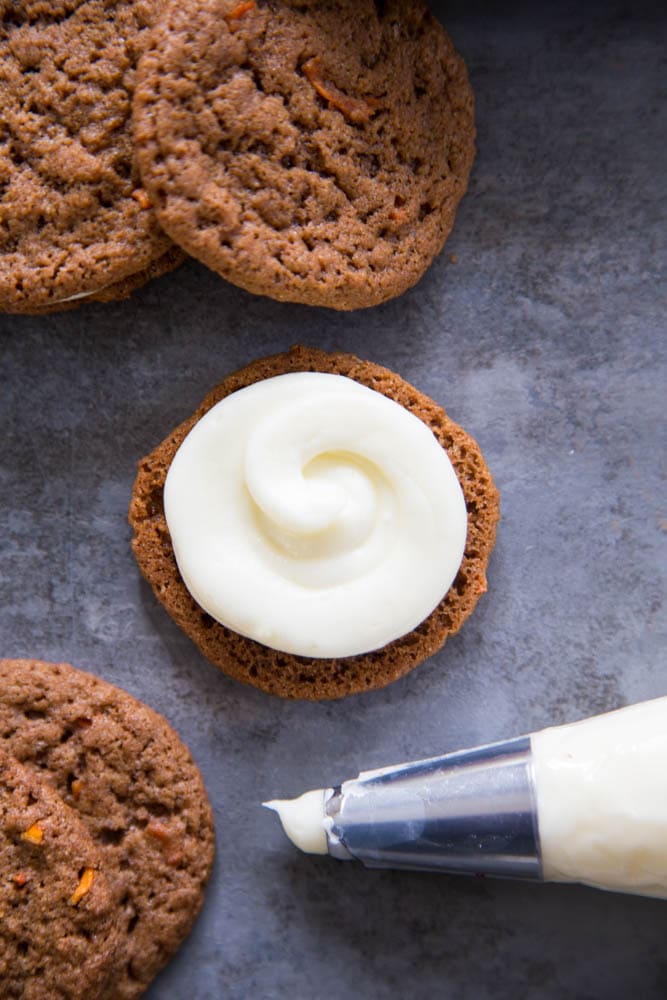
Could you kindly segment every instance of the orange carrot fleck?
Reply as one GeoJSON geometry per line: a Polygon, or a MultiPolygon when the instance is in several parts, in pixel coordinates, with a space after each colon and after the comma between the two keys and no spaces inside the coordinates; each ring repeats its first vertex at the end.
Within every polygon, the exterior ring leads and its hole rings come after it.
{"type": "Polygon", "coordinates": [[[82,779],[76,778],[71,783],[71,791],[72,797],[76,802],[79,798],[84,784],[82,779]]]}
{"type": "Polygon", "coordinates": [[[145,829],[146,834],[159,842],[163,850],[167,862],[175,866],[181,863],[183,858],[183,853],[181,847],[174,841],[175,833],[168,826],[156,820],[152,820],[148,824],[145,829]]]}
{"type": "Polygon", "coordinates": [[[95,876],[94,869],[90,868],[86,868],[83,873],[74,892],[68,901],[70,906],[76,906],[87,893],[91,890],[95,876]]]}
{"type": "Polygon", "coordinates": [[[382,105],[376,98],[358,98],[350,97],[331,83],[323,80],[320,66],[321,60],[320,56],[315,56],[303,63],[301,68],[309,82],[320,96],[356,124],[361,124],[367,122],[375,111],[382,105]]]}
{"type": "Polygon", "coordinates": [[[166,825],[156,820],[152,820],[148,824],[145,829],[146,834],[164,843],[171,839],[171,831],[166,825]]]}
{"type": "Polygon", "coordinates": [[[133,191],[131,196],[139,205],[143,209],[147,209],[151,207],[150,199],[145,189],[140,188],[133,191]]]}
{"type": "Polygon", "coordinates": [[[36,845],[40,845],[43,841],[44,833],[43,829],[38,823],[34,823],[23,833],[21,835],[21,839],[26,842],[36,845]]]}
{"type": "Polygon", "coordinates": [[[406,209],[399,207],[390,210],[388,214],[390,219],[395,222],[400,226],[405,224],[408,220],[408,214],[406,209]]]}
{"type": "Polygon", "coordinates": [[[29,875],[24,872],[18,872],[13,877],[13,881],[16,886],[20,888],[25,886],[29,880],[29,875]]]}
{"type": "Polygon", "coordinates": [[[255,0],[240,0],[231,11],[224,15],[228,25],[231,31],[236,31],[239,26],[237,23],[241,17],[256,7],[255,0]]]}

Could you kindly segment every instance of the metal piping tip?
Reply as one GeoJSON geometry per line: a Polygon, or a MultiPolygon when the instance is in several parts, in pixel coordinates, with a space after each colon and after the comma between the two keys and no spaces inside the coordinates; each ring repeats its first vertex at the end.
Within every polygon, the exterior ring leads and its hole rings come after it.
{"type": "Polygon", "coordinates": [[[516,739],[365,774],[334,789],[325,804],[325,824],[329,853],[340,859],[357,859],[366,866],[434,870],[456,873],[481,874],[538,880],[542,878],[530,737],[516,739]]]}

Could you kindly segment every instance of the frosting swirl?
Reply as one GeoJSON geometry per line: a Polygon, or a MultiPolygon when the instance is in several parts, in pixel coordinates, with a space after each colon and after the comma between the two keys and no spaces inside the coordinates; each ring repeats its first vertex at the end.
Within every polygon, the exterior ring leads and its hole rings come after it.
{"type": "Polygon", "coordinates": [[[402,406],[351,379],[333,374],[298,372],[267,379],[231,394],[209,410],[188,434],[171,463],[164,490],[165,513],[181,577],[197,603],[223,625],[275,649],[310,657],[343,657],[372,651],[411,631],[437,606],[456,576],[464,551],[467,517],[461,487],[447,455],[427,426],[402,406]]]}

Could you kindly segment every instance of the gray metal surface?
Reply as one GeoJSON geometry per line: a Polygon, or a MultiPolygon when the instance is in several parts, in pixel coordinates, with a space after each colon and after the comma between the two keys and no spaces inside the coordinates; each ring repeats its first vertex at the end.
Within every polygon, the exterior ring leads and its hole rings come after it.
{"type": "Polygon", "coordinates": [[[322,998],[487,1000],[624,998],[663,1000],[667,993],[667,908],[664,903],[574,887],[529,885],[404,872],[378,872],[296,853],[260,801],[338,782],[345,774],[505,738],[667,693],[665,598],[667,527],[665,504],[665,252],[666,18],[659,3],[468,4],[460,0],[444,18],[469,67],[477,98],[478,152],[471,183],[446,250],[416,289],[386,306],[350,316],[254,299],[192,263],[118,305],[84,307],[56,318],[0,318],[0,634],[2,654],[67,659],[129,689],[167,716],[190,745],[206,776],[218,821],[218,861],[203,914],[190,940],[149,992],[151,1000],[322,998]],[[447,408],[479,441],[502,492],[503,518],[489,572],[489,590],[468,624],[433,660],[386,690],[328,704],[284,703],[234,683],[209,666],[166,616],[138,575],[129,548],[126,509],[136,461],[194,408],[212,384],[239,365],[297,341],[350,350],[396,369],[447,408]]]}

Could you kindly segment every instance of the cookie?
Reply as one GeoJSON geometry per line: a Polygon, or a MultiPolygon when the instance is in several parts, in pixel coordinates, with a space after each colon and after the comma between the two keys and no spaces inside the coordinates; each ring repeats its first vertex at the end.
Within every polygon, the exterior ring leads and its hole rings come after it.
{"type": "Polygon", "coordinates": [[[278,299],[343,309],[371,306],[398,295],[416,283],[442,247],[452,227],[458,203],[465,192],[474,154],[473,98],[464,63],[422,0],[296,2],[249,0],[174,0],[164,11],[139,66],[134,101],[134,134],[142,178],[164,229],[189,253],[241,288],[278,299]]]}
{"type": "Polygon", "coordinates": [[[297,347],[284,354],[259,360],[226,379],[210,393],[191,417],[179,425],[153,452],[140,461],[129,510],[129,520],[134,532],[132,547],[139,566],[155,594],[179,627],[194,641],[206,658],[232,677],[284,698],[326,699],[381,687],[405,674],[442,647],[447,637],[458,631],[486,589],[486,567],[494,544],[499,511],[499,495],[478,445],[438,405],[390,370],[347,354],[297,347]],[[234,632],[215,621],[193,599],[182,581],[175,559],[163,507],[163,489],[169,466],[182,441],[200,418],[221,399],[260,380],[297,371],[319,371],[346,376],[381,393],[408,409],[428,426],[447,453],[461,485],[467,509],[468,523],[464,556],[453,585],[434,611],[415,630],[374,652],[337,659],[308,658],[279,652],[234,632]]]}
{"type": "Polygon", "coordinates": [[[19,765],[0,748],[0,991],[1,997],[28,1000],[62,1000],[66,998],[92,999],[112,996],[109,989],[122,936],[115,926],[113,899],[104,871],[104,862],[83,822],[38,775],[19,765]]]}
{"type": "Polygon", "coordinates": [[[0,310],[12,312],[38,309],[86,292],[98,292],[150,267],[172,244],[159,226],[135,164],[130,131],[131,98],[139,52],[159,2],[153,0],[0,0],[0,289],[0,310]]]}
{"type": "Polygon", "coordinates": [[[125,692],[72,666],[28,660],[0,660],[0,741],[18,760],[48,777],[67,805],[76,810],[103,858],[117,910],[116,924],[123,937],[123,966],[117,975],[113,996],[118,1000],[139,996],[189,932],[200,907],[213,860],[214,838],[212,814],[201,776],[188,751],[166,720],[125,692]]]}
{"type": "Polygon", "coordinates": [[[159,278],[171,272],[181,266],[188,257],[179,247],[174,245],[165,253],[151,263],[148,267],[141,271],[128,276],[120,281],[91,295],[87,301],[104,302],[118,301],[129,298],[136,291],[152,280],[159,278]]]}
{"type": "Polygon", "coordinates": [[[156,260],[147,268],[97,292],[86,293],[50,306],[37,307],[12,310],[16,313],[31,315],[46,315],[52,313],[69,311],[87,303],[119,301],[129,298],[136,291],[152,280],[163,276],[179,267],[186,259],[186,255],[177,246],[172,246],[168,251],[156,260]]]}

